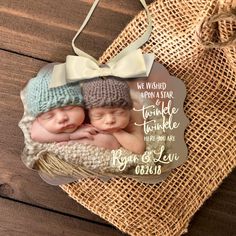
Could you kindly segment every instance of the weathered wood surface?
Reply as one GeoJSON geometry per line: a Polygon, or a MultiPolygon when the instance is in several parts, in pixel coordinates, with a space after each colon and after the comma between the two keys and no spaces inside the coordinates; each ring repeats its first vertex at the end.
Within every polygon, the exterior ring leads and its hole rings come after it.
{"type": "MultiPolygon", "coordinates": [[[[49,61],[64,61],[66,56],[73,53],[71,47],[71,40],[82,23],[93,1],[89,0],[78,1],[74,0],[67,0],[65,5],[65,0],[56,0],[58,1],[46,0],[37,1],[31,0],[1,0],[2,12],[0,32],[1,34],[0,42],[1,48],[49,61]]],[[[79,47],[91,55],[97,58],[102,55],[103,52],[138,11],[143,9],[139,1],[133,0],[130,1],[124,0],[115,1],[105,0],[99,4],[90,21],[76,42],[79,47]]],[[[153,1],[150,0],[146,3],[153,1]]]]}
{"type": "MultiPolygon", "coordinates": [[[[124,235],[118,231],[112,228],[106,222],[72,200],[60,189],[44,183],[36,174],[26,168],[20,160],[20,154],[23,148],[23,136],[17,125],[23,113],[23,109],[20,99],[19,94],[25,83],[36,74],[40,67],[50,61],[64,61],[67,54],[73,54],[71,47],[71,40],[87,13],[93,1],[89,0],[42,0],[38,1],[30,0],[0,0],[0,137],[0,212],[0,235],[98,235],[124,235]]],[[[137,0],[120,0],[114,1],[102,0],[95,12],[90,22],[76,42],[81,49],[98,58],[134,15],[142,8],[137,0]]],[[[225,181],[194,217],[189,228],[187,236],[204,235],[209,236],[234,235],[236,222],[236,191],[235,187],[236,179],[235,171],[225,181]]],[[[148,0],[148,4],[154,0],[148,0]]]]}
{"type": "Polygon", "coordinates": [[[18,127],[18,123],[21,118],[23,109],[19,94],[20,91],[28,79],[34,76],[36,71],[46,63],[44,62],[24,56],[4,51],[0,51],[0,58],[4,58],[3,62],[0,65],[1,76],[0,85],[1,86],[0,93],[1,108],[0,119],[1,121],[0,126],[1,134],[0,138],[1,148],[0,153],[1,157],[0,168],[0,184],[2,184],[0,188],[0,194],[4,195],[8,197],[54,210],[78,216],[92,220],[102,221],[71,199],[67,197],[63,191],[56,187],[51,186],[43,182],[42,181],[37,174],[26,168],[20,160],[20,157],[24,141],[22,132],[18,127]]]}
{"type": "Polygon", "coordinates": [[[200,209],[194,216],[190,223],[189,232],[184,236],[231,236],[236,235],[236,187],[235,189],[236,183],[236,170],[234,170],[223,182],[217,190],[204,204],[200,209]]]}
{"type": "Polygon", "coordinates": [[[73,236],[84,235],[82,236],[112,235],[117,236],[121,234],[113,228],[89,222],[79,219],[49,211],[35,207],[16,202],[1,198],[0,201],[0,207],[1,211],[0,218],[0,234],[6,236],[33,236],[37,235],[54,236],[73,236]]]}

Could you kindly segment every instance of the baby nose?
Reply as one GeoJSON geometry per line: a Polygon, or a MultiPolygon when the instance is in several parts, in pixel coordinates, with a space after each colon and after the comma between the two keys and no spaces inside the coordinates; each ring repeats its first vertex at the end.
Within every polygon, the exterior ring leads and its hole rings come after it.
{"type": "Polygon", "coordinates": [[[62,124],[66,122],[67,120],[68,122],[68,117],[66,113],[62,112],[59,112],[57,115],[57,119],[59,124],[62,124]]]}
{"type": "Polygon", "coordinates": [[[109,114],[107,114],[106,119],[106,124],[114,124],[115,123],[115,119],[113,115],[109,114]]]}

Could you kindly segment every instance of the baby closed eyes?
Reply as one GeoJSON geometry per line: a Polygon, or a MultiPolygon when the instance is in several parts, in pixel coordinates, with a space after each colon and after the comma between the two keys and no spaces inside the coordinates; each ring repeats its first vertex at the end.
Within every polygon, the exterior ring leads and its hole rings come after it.
{"type": "MultiPolygon", "coordinates": [[[[92,113],[91,112],[90,117],[96,119],[100,119],[104,117],[104,116],[108,114],[105,112],[103,113],[99,112],[95,112],[97,113],[92,113]]],[[[126,112],[122,110],[116,110],[114,111],[110,111],[109,114],[112,115],[119,116],[124,114],[126,112]]]]}
{"type": "MultiPolygon", "coordinates": [[[[55,110],[51,110],[51,111],[46,112],[39,117],[44,120],[48,120],[52,119],[55,115],[55,110]]],[[[74,108],[76,107],[74,106],[67,106],[63,107],[57,108],[57,110],[64,111],[68,111],[73,109],[74,108]]]]}

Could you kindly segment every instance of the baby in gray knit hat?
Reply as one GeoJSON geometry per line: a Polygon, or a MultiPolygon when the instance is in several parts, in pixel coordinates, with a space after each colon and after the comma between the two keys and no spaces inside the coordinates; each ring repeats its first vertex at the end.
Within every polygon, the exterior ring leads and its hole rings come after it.
{"type": "Polygon", "coordinates": [[[54,142],[67,142],[73,140],[80,143],[89,144],[110,149],[115,149],[120,147],[120,145],[112,135],[99,133],[97,129],[91,125],[84,125],[85,115],[83,98],[81,92],[80,86],[78,83],[65,85],[57,88],[48,88],[52,74],[53,68],[55,64],[51,63],[41,69],[36,77],[30,80],[28,84],[27,84],[25,97],[26,101],[27,110],[31,116],[35,117],[30,131],[31,137],[34,141],[43,143],[54,142]]]}
{"type": "Polygon", "coordinates": [[[82,87],[83,94],[84,98],[85,106],[88,111],[91,124],[100,131],[106,133],[111,134],[117,139],[121,146],[130,151],[137,154],[142,154],[145,150],[145,145],[143,127],[135,125],[135,123],[143,123],[143,119],[142,114],[136,112],[132,110],[133,104],[130,94],[130,89],[126,81],[119,79],[115,77],[110,76],[103,78],[96,78],[84,83],[82,87]]]}

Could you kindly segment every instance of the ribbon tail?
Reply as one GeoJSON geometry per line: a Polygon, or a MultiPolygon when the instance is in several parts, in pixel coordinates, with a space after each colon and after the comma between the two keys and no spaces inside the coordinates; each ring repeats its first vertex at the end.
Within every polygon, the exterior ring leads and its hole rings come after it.
{"type": "Polygon", "coordinates": [[[144,61],[146,66],[146,76],[149,76],[149,74],[151,70],[155,57],[155,54],[154,53],[150,53],[148,54],[143,54],[144,61]]]}
{"type": "Polygon", "coordinates": [[[49,84],[49,88],[53,88],[65,85],[67,83],[66,78],[66,64],[64,63],[62,64],[56,65],[54,66],[51,80],[49,84]]]}

